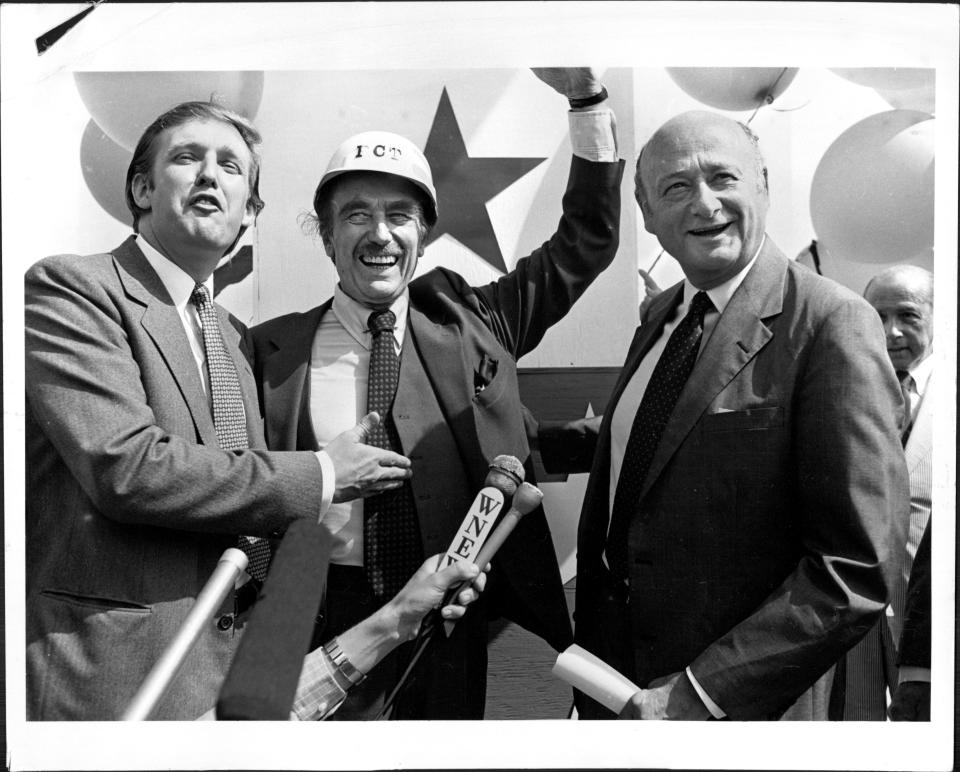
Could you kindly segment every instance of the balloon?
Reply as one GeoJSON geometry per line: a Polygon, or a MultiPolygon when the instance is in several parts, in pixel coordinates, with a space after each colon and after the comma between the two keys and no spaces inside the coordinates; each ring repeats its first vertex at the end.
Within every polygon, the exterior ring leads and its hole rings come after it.
{"type": "Polygon", "coordinates": [[[714,68],[694,68],[666,68],[671,78],[689,95],[706,105],[725,110],[751,110],[774,100],[790,85],[797,73],[797,68],[714,68]]]}
{"type": "Polygon", "coordinates": [[[932,80],[929,84],[913,88],[902,89],[882,88],[877,87],[875,90],[892,108],[921,111],[933,115],[935,111],[935,86],[932,80]]]}
{"type": "Polygon", "coordinates": [[[911,89],[933,84],[935,70],[931,68],[874,68],[831,68],[832,72],[846,79],[859,85],[880,89],[911,89]]]}
{"type": "Polygon", "coordinates": [[[80,159],[82,174],[87,186],[97,203],[109,214],[124,224],[132,227],[132,216],[126,205],[124,186],[127,169],[132,158],[132,151],[122,148],[106,135],[92,119],[87,125],[82,136],[80,148],[80,159]]]}
{"type": "Polygon", "coordinates": [[[157,117],[168,109],[182,102],[192,100],[207,101],[212,100],[251,119],[256,115],[262,97],[264,77],[261,71],[218,72],[79,72],[75,73],[75,81],[82,100],[99,127],[118,144],[132,151],[144,130],[157,117]]]}
{"type": "Polygon", "coordinates": [[[923,254],[933,248],[934,200],[934,118],[920,111],[894,110],[870,116],[847,129],[831,144],[819,163],[813,177],[810,198],[811,217],[819,242],[836,258],[859,262],[882,263],[900,262],[923,254]]]}

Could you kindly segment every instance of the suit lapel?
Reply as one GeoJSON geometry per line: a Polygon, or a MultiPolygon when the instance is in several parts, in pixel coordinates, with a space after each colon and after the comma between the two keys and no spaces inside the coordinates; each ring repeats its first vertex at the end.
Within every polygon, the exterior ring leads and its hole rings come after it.
{"type": "Polygon", "coordinates": [[[279,442],[279,448],[319,450],[309,409],[310,390],[309,379],[312,344],[319,322],[332,305],[332,298],[325,303],[302,316],[293,317],[291,323],[276,329],[269,340],[275,350],[264,358],[262,370],[264,413],[270,439],[272,444],[279,442]],[[280,427],[297,427],[295,436],[288,428],[288,436],[279,436],[280,427]]]}
{"type": "Polygon", "coordinates": [[[936,383],[936,370],[932,371],[922,398],[918,406],[916,417],[904,450],[909,474],[914,472],[917,465],[930,455],[932,443],[933,423],[933,402],[931,397],[936,383]]]}
{"type": "Polygon", "coordinates": [[[609,517],[610,493],[609,476],[611,429],[614,411],[628,383],[635,373],[641,361],[661,335],[664,325],[681,300],[683,287],[682,282],[662,292],[655,298],[645,318],[637,329],[626,358],[603,415],[592,467],[584,500],[591,503],[592,512],[582,514],[578,528],[579,549],[583,555],[599,556],[605,542],[609,517]]]}
{"type": "Polygon", "coordinates": [[[462,384],[473,384],[473,375],[461,354],[463,350],[463,340],[458,325],[453,322],[446,324],[433,322],[413,304],[411,296],[408,333],[412,334],[424,368],[457,443],[469,469],[481,463],[484,457],[479,438],[474,411],[462,384]]]}
{"type": "Polygon", "coordinates": [[[153,341],[177,385],[189,410],[198,434],[203,444],[216,446],[217,440],[209,405],[181,319],[161,280],[149,264],[132,236],[113,252],[118,269],[118,275],[128,297],[145,308],[140,324],[153,341]]]}
{"type": "Polygon", "coordinates": [[[729,302],[700,355],[665,428],[652,461],[640,497],[645,496],[670,459],[716,397],[769,341],[774,336],[763,320],[780,312],[782,308],[783,283],[786,269],[785,259],[768,239],[755,264],[729,302]]]}

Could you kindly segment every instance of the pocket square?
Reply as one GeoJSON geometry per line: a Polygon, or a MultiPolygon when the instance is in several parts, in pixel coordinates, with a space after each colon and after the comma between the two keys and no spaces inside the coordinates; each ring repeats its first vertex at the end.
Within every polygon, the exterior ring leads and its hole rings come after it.
{"type": "Polygon", "coordinates": [[[474,382],[475,394],[482,392],[492,381],[496,375],[498,367],[498,360],[492,358],[484,354],[474,375],[474,382]]]}

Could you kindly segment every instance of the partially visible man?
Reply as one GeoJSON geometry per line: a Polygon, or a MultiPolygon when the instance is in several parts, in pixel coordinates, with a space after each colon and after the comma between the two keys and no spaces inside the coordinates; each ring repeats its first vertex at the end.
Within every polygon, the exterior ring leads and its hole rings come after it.
{"type": "Polygon", "coordinates": [[[931,586],[931,541],[932,521],[929,521],[917,549],[909,580],[901,635],[899,639],[897,664],[899,668],[898,684],[893,693],[889,713],[892,721],[930,721],[930,699],[932,591],[931,586]]]}
{"type": "MultiPolygon", "coordinates": [[[[364,444],[379,419],[371,415],[327,445],[324,452],[266,452],[252,372],[242,345],[243,325],[212,302],[214,269],[260,212],[258,133],[245,118],[210,103],[182,103],[157,118],[141,136],[127,174],[126,195],[136,233],[110,253],[89,256],[63,255],[43,259],[27,271],[25,281],[27,718],[116,720],[177,631],[223,552],[243,535],[261,574],[269,553],[265,537],[281,534],[296,518],[319,518],[331,501],[342,501],[395,488],[411,475],[408,458],[364,444]]],[[[209,622],[153,716],[163,719],[195,719],[213,704],[239,637],[232,598],[209,622]]]]}
{"type": "Polygon", "coordinates": [[[905,551],[901,551],[899,571],[886,615],[848,655],[838,669],[832,718],[847,720],[884,720],[887,715],[887,690],[892,694],[905,679],[915,682],[919,678],[929,682],[929,668],[910,669],[898,674],[896,643],[902,634],[908,583],[919,544],[929,521],[931,509],[933,408],[928,395],[933,374],[933,274],[925,269],[910,265],[897,265],[884,270],[868,283],[863,296],[877,310],[884,327],[887,351],[901,385],[905,409],[898,417],[901,423],[901,438],[906,455],[910,489],[909,522],[905,551]]]}
{"type": "MultiPolygon", "coordinates": [[[[529,454],[518,390],[516,361],[539,343],[548,328],[562,317],[613,258],[617,249],[622,162],[617,160],[612,111],[605,105],[606,91],[587,68],[536,71],[540,77],[569,99],[573,160],[558,230],[545,244],[498,281],[472,288],[458,275],[441,267],[413,280],[430,229],[439,215],[430,167],[419,148],[405,138],[383,132],[368,132],[348,139],[334,155],[313,199],[319,234],[340,278],[333,297],[313,310],[268,321],[252,331],[269,447],[280,449],[319,449],[374,404],[385,410],[385,432],[374,440],[411,457],[415,476],[399,492],[332,509],[324,518],[335,538],[326,604],[317,626],[315,644],[345,628],[380,601],[395,582],[428,554],[447,549],[496,455],[508,454],[526,462],[529,454]]],[[[572,638],[554,547],[542,508],[525,516],[494,559],[488,589],[449,636],[437,639],[393,707],[392,718],[482,719],[486,687],[487,621],[505,615],[561,650],[572,638]]],[[[379,714],[406,666],[409,646],[397,651],[338,711],[336,718],[370,718],[379,714]]]]}
{"type": "MultiPolygon", "coordinates": [[[[826,719],[827,670],[873,625],[882,612],[894,580],[894,559],[904,537],[907,479],[895,418],[901,398],[875,313],[862,298],[788,260],[765,233],[768,204],[767,172],[755,137],[746,126],[709,112],[690,112],[671,119],[654,133],[637,160],[636,193],[646,228],[680,264],[686,280],[656,296],[643,318],[602,422],[579,528],[575,622],[577,642],[644,686],[625,707],[622,718],[826,719]]],[[[581,718],[616,717],[581,694],[577,699],[581,718]]]]}

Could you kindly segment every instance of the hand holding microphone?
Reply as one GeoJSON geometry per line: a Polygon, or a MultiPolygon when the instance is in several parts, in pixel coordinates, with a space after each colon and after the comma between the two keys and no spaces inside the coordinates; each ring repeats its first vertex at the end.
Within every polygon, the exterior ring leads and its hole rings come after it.
{"type": "MultiPolygon", "coordinates": [[[[475,561],[477,565],[483,567],[487,565],[523,516],[539,506],[543,497],[542,491],[528,482],[522,482],[514,494],[511,506],[493,532],[485,542],[476,557],[475,561]]],[[[444,622],[445,633],[449,637],[457,621],[449,619],[444,622]]],[[[452,595],[456,595],[467,583],[452,589],[452,595]]]]}

